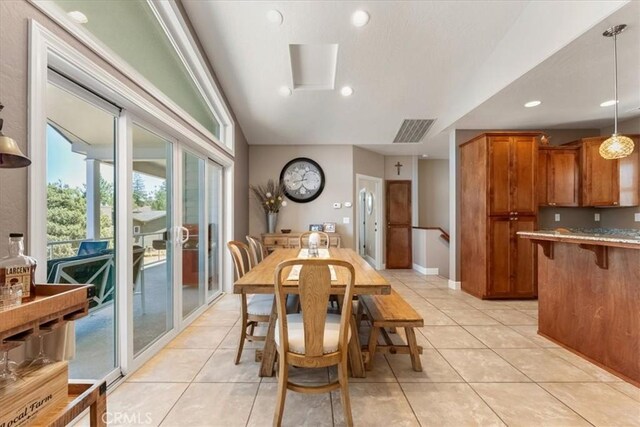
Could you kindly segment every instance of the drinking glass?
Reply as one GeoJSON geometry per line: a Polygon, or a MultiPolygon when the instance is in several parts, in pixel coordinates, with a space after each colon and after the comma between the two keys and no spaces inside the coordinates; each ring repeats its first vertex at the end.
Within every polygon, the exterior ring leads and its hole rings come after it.
{"type": "Polygon", "coordinates": [[[9,350],[3,350],[3,356],[0,360],[0,381],[17,381],[18,377],[15,372],[17,365],[17,363],[9,360],[9,350]]]}
{"type": "Polygon", "coordinates": [[[47,356],[44,350],[44,336],[45,334],[41,332],[37,335],[39,342],[39,351],[35,358],[31,362],[28,367],[39,367],[55,362],[47,356]]]}

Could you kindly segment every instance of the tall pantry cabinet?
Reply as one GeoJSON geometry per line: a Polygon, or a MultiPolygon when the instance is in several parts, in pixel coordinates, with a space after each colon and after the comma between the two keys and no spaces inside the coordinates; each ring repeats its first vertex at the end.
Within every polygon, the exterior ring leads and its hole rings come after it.
{"type": "Polygon", "coordinates": [[[530,242],[518,238],[517,231],[532,231],[536,229],[538,209],[536,187],[539,132],[494,132],[480,135],[460,146],[461,182],[461,274],[463,290],[479,298],[531,298],[537,296],[535,247],[530,242]]]}

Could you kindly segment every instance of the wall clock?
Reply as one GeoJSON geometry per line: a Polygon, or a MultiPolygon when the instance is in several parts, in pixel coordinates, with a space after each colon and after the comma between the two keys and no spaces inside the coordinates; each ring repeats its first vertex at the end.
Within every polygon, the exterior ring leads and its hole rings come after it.
{"type": "Polygon", "coordinates": [[[305,203],[315,200],[322,192],[325,184],[325,178],[323,170],[318,163],[308,158],[300,157],[289,161],[283,168],[280,175],[280,180],[284,183],[285,195],[294,202],[305,203]]]}

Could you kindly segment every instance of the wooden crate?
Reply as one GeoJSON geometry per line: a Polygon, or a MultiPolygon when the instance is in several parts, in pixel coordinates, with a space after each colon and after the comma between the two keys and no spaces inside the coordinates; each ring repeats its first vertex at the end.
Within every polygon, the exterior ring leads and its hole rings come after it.
{"type": "Polygon", "coordinates": [[[50,364],[34,370],[27,369],[18,373],[21,377],[19,381],[0,384],[0,427],[18,427],[30,425],[37,419],[38,415],[66,400],[68,395],[68,363],[64,361],[50,364]]]}

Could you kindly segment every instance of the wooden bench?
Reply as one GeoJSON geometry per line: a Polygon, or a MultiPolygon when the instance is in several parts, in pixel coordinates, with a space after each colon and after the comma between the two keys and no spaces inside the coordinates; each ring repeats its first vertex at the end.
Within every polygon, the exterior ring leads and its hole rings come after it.
{"type": "Polygon", "coordinates": [[[422,367],[420,357],[423,351],[422,347],[417,345],[414,328],[424,326],[424,319],[398,293],[392,290],[391,295],[363,295],[359,296],[360,303],[366,311],[372,326],[367,348],[365,353],[365,366],[367,370],[373,369],[374,356],[376,351],[384,353],[398,354],[410,354],[413,371],[422,372],[422,367]],[[394,344],[385,328],[391,328],[393,332],[397,328],[404,328],[407,340],[406,345],[398,345],[394,344]],[[386,345],[378,345],[378,338],[381,334],[386,345]]]}

